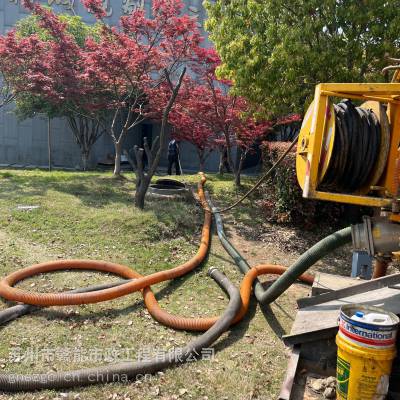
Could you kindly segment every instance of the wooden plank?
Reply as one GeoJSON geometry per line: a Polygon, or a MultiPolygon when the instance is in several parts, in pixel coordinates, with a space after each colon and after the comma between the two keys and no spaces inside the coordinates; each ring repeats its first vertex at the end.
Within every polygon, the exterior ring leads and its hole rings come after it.
{"type": "Polygon", "coordinates": [[[391,285],[395,285],[400,283],[400,273],[391,275],[376,279],[372,280],[356,285],[327,293],[312,297],[302,298],[297,301],[299,308],[309,307],[310,306],[325,303],[334,300],[354,295],[359,294],[373,290],[386,287],[391,285]]]}
{"type": "Polygon", "coordinates": [[[342,289],[360,284],[366,282],[357,278],[341,276],[319,272],[316,274],[312,288],[311,295],[316,296],[325,293],[342,289]]]}
{"type": "MultiPolygon", "coordinates": [[[[339,316],[339,312],[342,305],[355,303],[359,304],[375,306],[383,308],[396,314],[400,314],[400,284],[390,287],[386,287],[330,301],[320,304],[313,305],[299,310],[291,330],[291,333],[283,338],[285,343],[293,345],[322,338],[327,338],[331,335],[334,336],[337,329],[337,321],[339,316]]],[[[319,297],[325,296],[321,294],[319,297]]]]}
{"type": "Polygon", "coordinates": [[[290,400],[294,381],[300,356],[300,346],[294,346],[292,349],[290,358],[288,364],[286,374],[282,385],[280,394],[278,400],[290,400]]]}
{"type": "Polygon", "coordinates": [[[304,343],[317,341],[325,339],[329,339],[334,338],[338,330],[338,326],[312,331],[308,331],[301,333],[285,335],[281,338],[286,346],[293,346],[298,345],[304,343]]]}

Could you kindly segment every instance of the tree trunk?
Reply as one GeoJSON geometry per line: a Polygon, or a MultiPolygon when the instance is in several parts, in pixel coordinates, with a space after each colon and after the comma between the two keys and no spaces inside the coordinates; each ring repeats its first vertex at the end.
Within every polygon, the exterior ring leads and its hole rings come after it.
{"type": "Polygon", "coordinates": [[[224,167],[223,156],[224,158],[223,152],[220,152],[219,167],[218,173],[222,176],[224,173],[224,167]]]}
{"type": "Polygon", "coordinates": [[[237,187],[241,186],[241,173],[245,157],[246,157],[246,153],[242,152],[240,158],[239,163],[236,170],[235,171],[235,184],[237,187]]]}
{"type": "Polygon", "coordinates": [[[49,116],[48,118],[48,170],[51,171],[52,169],[52,158],[51,134],[51,120],[49,116]]]}
{"type": "Polygon", "coordinates": [[[88,169],[89,155],[89,151],[83,150],[82,149],[81,155],[82,165],[82,169],[83,171],[87,171],[88,169]]]}
{"type": "Polygon", "coordinates": [[[135,198],[135,206],[139,208],[140,209],[144,209],[145,201],[145,197],[150,183],[150,179],[144,178],[140,180],[140,184],[136,187],[135,198]]]}
{"type": "Polygon", "coordinates": [[[167,104],[162,113],[161,126],[158,140],[153,141],[151,148],[149,146],[146,138],[144,138],[144,148],[134,147],[135,156],[137,164],[137,174],[135,198],[135,206],[140,209],[144,208],[145,197],[152,178],[156,171],[161,157],[165,149],[165,144],[166,132],[168,121],[168,117],[180,88],[187,68],[183,68],[176,86],[173,86],[167,70],[164,71],[166,79],[171,87],[172,93],[167,104]],[[148,164],[148,171],[144,172],[144,167],[143,158],[146,153],[148,164]]]}
{"type": "Polygon", "coordinates": [[[119,176],[121,172],[121,163],[122,145],[122,141],[120,140],[114,143],[115,149],[115,159],[114,170],[113,174],[116,176],[119,176]]]}
{"type": "Polygon", "coordinates": [[[89,119],[89,118],[82,116],[73,114],[67,117],[67,120],[77,143],[79,145],[81,152],[81,156],[82,168],[85,172],[88,168],[90,153],[93,146],[99,138],[104,132],[104,130],[100,129],[100,124],[98,121],[89,119]]]}
{"type": "Polygon", "coordinates": [[[237,187],[241,186],[241,175],[240,171],[237,171],[235,174],[235,184],[237,187]]]}
{"type": "Polygon", "coordinates": [[[236,165],[237,164],[233,162],[231,152],[232,146],[230,138],[229,132],[225,132],[224,135],[225,136],[226,148],[227,162],[231,171],[231,172],[235,173],[236,169],[235,170],[236,165]]]}
{"type": "Polygon", "coordinates": [[[204,159],[200,159],[199,166],[199,172],[204,172],[205,165],[205,161],[204,159]]]}
{"type": "Polygon", "coordinates": [[[198,152],[199,160],[199,172],[204,172],[205,162],[205,154],[204,150],[200,150],[199,148],[198,152]]]}

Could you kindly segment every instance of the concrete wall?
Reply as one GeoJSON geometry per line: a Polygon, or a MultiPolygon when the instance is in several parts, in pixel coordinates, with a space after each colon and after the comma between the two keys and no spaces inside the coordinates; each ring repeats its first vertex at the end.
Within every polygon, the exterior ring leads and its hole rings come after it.
{"type": "MultiPolygon", "coordinates": [[[[191,144],[183,141],[180,145],[180,159],[182,168],[184,172],[188,170],[197,172],[199,169],[199,160],[195,146],[191,144]]],[[[215,149],[208,157],[205,164],[205,169],[208,171],[217,171],[219,164],[219,152],[215,149]]]]}
{"type": "MultiPolygon", "coordinates": [[[[0,109],[0,165],[19,165],[44,166],[48,164],[47,118],[40,116],[22,121],[18,121],[13,113],[13,105],[9,105],[0,109]]],[[[80,150],[65,120],[61,119],[53,119],[51,123],[51,144],[53,165],[68,168],[79,168],[80,162],[80,150]]],[[[121,15],[138,6],[143,6],[149,16],[151,5],[151,0],[103,0],[109,15],[106,20],[110,25],[116,25],[121,15]]],[[[0,0],[0,33],[4,33],[13,27],[17,20],[27,15],[26,11],[20,4],[20,0],[0,0]]],[[[56,12],[73,12],[82,16],[84,21],[90,23],[94,22],[94,18],[84,8],[79,0],[41,0],[42,4],[51,5],[56,12]]],[[[103,135],[94,146],[91,157],[92,164],[105,160],[107,155],[114,153],[112,140],[107,135],[103,135]]],[[[183,169],[197,170],[198,166],[198,159],[194,147],[186,143],[181,149],[183,169]]],[[[202,5],[202,0],[185,0],[185,11],[191,15],[198,15],[199,26],[203,23],[206,15],[202,5]]],[[[125,149],[130,149],[135,144],[140,144],[142,128],[138,126],[135,131],[130,133],[124,145],[125,149]]],[[[218,157],[216,153],[211,155],[207,163],[207,167],[212,170],[216,170],[218,166],[218,157]]],[[[153,125],[153,138],[157,134],[159,127],[153,125]]],[[[166,157],[162,158],[161,166],[166,164],[166,157]]]]}

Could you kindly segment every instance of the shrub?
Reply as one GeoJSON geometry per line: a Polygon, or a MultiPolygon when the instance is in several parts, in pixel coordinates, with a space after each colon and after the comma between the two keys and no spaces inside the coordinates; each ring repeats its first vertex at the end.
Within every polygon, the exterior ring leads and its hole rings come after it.
{"type": "MultiPolygon", "coordinates": [[[[311,229],[318,223],[322,222],[326,225],[336,226],[343,225],[359,220],[361,216],[370,213],[370,209],[366,208],[338,203],[306,199],[302,198],[302,191],[297,181],[296,168],[296,149],[294,148],[277,168],[273,174],[271,179],[265,182],[262,186],[263,198],[260,203],[262,209],[266,217],[270,222],[289,223],[301,226],[306,229],[311,229]]],[[[263,142],[262,146],[263,162],[263,170],[267,171],[280,156],[290,146],[290,142],[263,142]]]]}

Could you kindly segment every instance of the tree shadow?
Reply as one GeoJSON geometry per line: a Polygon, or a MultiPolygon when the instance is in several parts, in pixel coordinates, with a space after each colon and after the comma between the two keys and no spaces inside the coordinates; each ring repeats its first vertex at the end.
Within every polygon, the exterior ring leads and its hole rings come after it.
{"type": "Polygon", "coordinates": [[[128,205],[132,204],[132,197],[131,193],[133,188],[128,188],[125,184],[127,180],[120,180],[107,175],[88,173],[86,175],[81,173],[65,173],[61,176],[56,173],[45,175],[23,175],[11,174],[7,172],[0,172],[0,177],[3,189],[0,194],[0,199],[10,199],[14,197],[16,193],[25,196],[44,196],[48,190],[52,190],[71,195],[77,197],[84,205],[95,208],[100,208],[111,203],[122,203],[128,205]]]}
{"type": "Polygon", "coordinates": [[[273,311],[270,306],[271,305],[261,305],[260,303],[260,308],[264,317],[266,321],[278,338],[282,338],[282,336],[286,334],[285,330],[278,319],[276,317],[273,311]]]}
{"type": "Polygon", "coordinates": [[[102,208],[107,205],[113,203],[119,203],[127,205],[131,205],[132,201],[131,191],[115,179],[113,186],[109,185],[103,185],[100,187],[90,189],[90,187],[87,182],[76,183],[65,185],[61,185],[55,184],[51,186],[52,189],[77,197],[83,205],[94,208],[102,208]]]}
{"type": "Polygon", "coordinates": [[[141,310],[145,307],[142,299],[136,299],[133,304],[122,308],[108,308],[103,310],[93,311],[88,314],[84,315],[70,314],[68,312],[60,310],[44,309],[40,309],[36,314],[43,317],[47,320],[50,321],[58,319],[64,319],[66,318],[73,323],[82,323],[87,320],[95,323],[102,318],[115,318],[128,315],[137,312],[141,310]]]}
{"type": "MultiPolygon", "coordinates": [[[[88,314],[70,314],[69,312],[62,310],[57,310],[46,307],[34,307],[28,312],[15,319],[28,315],[34,314],[47,320],[47,321],[62,320],[68,319],[69,322],[78,324],[83,324],[83,322],[89,320],[95,323],[102,318],[107,317],[114,317],[123,316],[135,312],[144,307],[143,300],[137,300],[131,305],[118,309],[112,308],[91,312],[88,314]]],[[[0,330],[4,329],[12,320],[4,323],[0,326],[0,330]]],[[[2,301],[2,303],[13,307],[16,303],[2,301]]]]}
{"type": "MultiPolygon", "coordinates": [[[[131,207],[133,206],[134,181],[117,179],[107,174],[91,173],[62,172],[61,176],[58,172],[45,174],[40,170],[36,175],[14,174],[7,171],[0,172],[0,180],[3,189],[0,193],[0,199],[12,201],[17,197],[21,198],[28,197],[45,197],[47,191],[51,190],[76,197],[84,206],[94,209],[98,209],[114,203],[121,204],[131,207]]],[[[172,237],[181,234],[188,238],[193,235],[194,227],[202,225],[204,214],[200,205],[193,200],[184,199],[180,200],[174,199],[174,201],[154,198],[147,198],[144,212],[151,212],[159,222],[173,227],[172,237]]]]}

